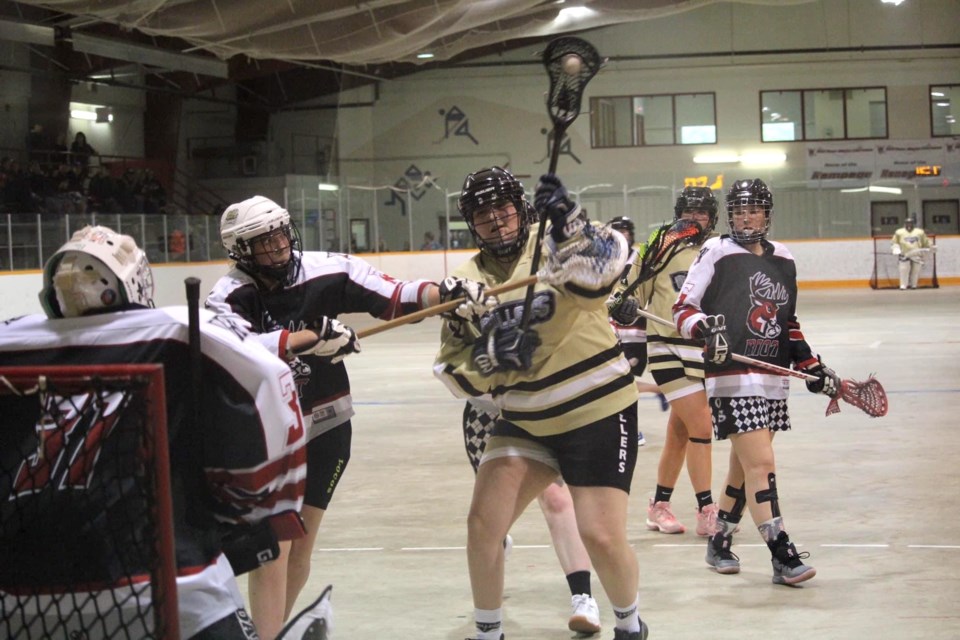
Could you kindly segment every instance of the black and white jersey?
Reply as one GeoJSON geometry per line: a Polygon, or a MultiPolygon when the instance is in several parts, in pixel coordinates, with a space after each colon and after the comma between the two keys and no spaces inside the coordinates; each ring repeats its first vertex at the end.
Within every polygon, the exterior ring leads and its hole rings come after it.
{"type": "MultiPolygon", "coordinates": [[[[422,308],[422,300],[428,281],[400,281],[378,270],[362,259],[346,254],[322,252],[304,252],[298,279],[294,284],[269,291],[262,289],[251,275],[236,267],[217,282],[206,301],[206,306],[213,310],[236,313],[249,322],[252,330],[268,350],[281,357],[285,355],[287,334],[310,327],[322,316],[333,318],[345,313],[364,312],[384,320],[389,320],[422,308]]],[[[347,421],[354,414],[348,376],[343,362],[332,364],[324,362],[319,356],[305,355],[297,358],[290,365],[296,376],[302,410],[308,421],[308,440],[347,421]]]]}
{"type": "MultiPolygon", "coordinates": [[[[221,552],[221,538],[234,524],[255,524],[280,513],[301,508],[306,476],[305,429],[297,404],[295,382],[289,368],[255,341],[243,338],[248,333],[242,320],[201,310],[202,380],[198,419],[195,423],[189,402],[190,368],[187,307],[140,309],[75,318],[51,320],[37,314],[0,323],[0,357],[4,366],[40,366],[159,363],[164,369],[181,634],[185,639],[244,605],[229,563],[221,552]]],[[[37,447],[36,411],[23,421],[6,415],[0,459],[37,447]],[[13,440],[20,443],[18,447],[7,447],[13,440]]],[[[64,522],[51,530],[49,543],[65,553],[85,557],[95,552],[81,534],[63,535],[63,529],[81,522],[64,522]]],[[[111,584],[87,565],[77,563],[75,567],[87,567],[81,576],[68,576],[73,584],[111,584]]],[[[50,480],[48,493],[75,489],[50,480]]],[[[4,583],[4,567],[0,567],[0,585],[4,583]]],[[[35,548],[38,540],[29,540],[30,548],[35,548]]],[[[94,505],[89,508],[103,518],[94,505]]]]}
{"type": "MultiPolygon", "coordinates": [[[[800,367],[808,366],[814,356],[805,341],[796,315],[797,293],[796,267],[793,257],[787,248],[779,242],[762,240],[763,255],[755,255],[725,235],[707,240],[688,273],[672,311],[683,338],[691,339],[696,322],[706,315],[724,314],[732,352],[784,367],[796,364],[800,367]]],[[[705,361],[706,387],[709,397],[735,397],[760,396],[772,399],[785,399],[789,392],[789,377],[733,361],[721,368],[705,361]]]]}

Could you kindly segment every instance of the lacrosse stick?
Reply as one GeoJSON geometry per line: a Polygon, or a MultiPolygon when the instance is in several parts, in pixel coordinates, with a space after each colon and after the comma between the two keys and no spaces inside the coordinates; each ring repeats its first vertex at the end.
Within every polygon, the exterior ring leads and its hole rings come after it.
{"type": "MultiPolygon", "coordinates": [[[[826,411],[827,416],[840,412],[838,398],[842,398],[846,402],[855,406],[872,417],[881,417],[887,414],[888,408],[887,396],[880,382],[872,374],[863,382],[847,379],[841,381],[840,390],[837,397],[831,398],[826,411]]],[[[818,377],[802,372],[769,363],[738,354],[731,354],[732,359],[745,364],[807,381],[817,381],[818,377]]],[[[677,328],[673,323],[641,309],[638,313],[649,320],[662,325],[677,328]]]]}
{"type": "MultiPolygon", "coordinates": [[[[357,332],[357,338],[360,339],[380,333],[385,331],[454,310],[464,301],[459,299],[432,306],[382,323],[375,326],[364,329],[357,332]]],[[[535,275],[484,290],[485,295],[494,296],[521,288],[525,286],[531,286],[538,281],[538,277],[535,275]]]]}
{"type": "MultiPolygon", "coordinates": [[[[603,62],[595,48],[584,40],[574,37],[562,37],[552,40],[543,52],[543,63],[550,78],[550,87],[547,99],[548,113],[553,123],[551,155],[547,173],[554,174],[557,167],[562,139],[568,127],[579,115],[583,91],[587,83],[597,72],[603,62]]],[[[529,275],[533,276],[538,272],[546,223],[541,218],[529,275]]],[[[524,329],[528,328],[535,284],[531,283],[527,288],[520,327],[524,329]]]]}
{"type": "Polygon", "coordinates": [[[648,247],[641,260],[638,277],[622,291],[616,294],[611,310],[615,309],[641,285],[657,275],[662,271],[674,256],[690,242],[696,242],[702,232],[702,228],[695,222],[691,220],[679,220],[672,225],[661,230],[648,247]]]}

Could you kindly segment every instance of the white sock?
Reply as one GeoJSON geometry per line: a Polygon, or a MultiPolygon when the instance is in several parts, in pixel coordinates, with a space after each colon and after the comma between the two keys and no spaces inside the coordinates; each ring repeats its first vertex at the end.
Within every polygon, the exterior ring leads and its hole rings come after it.
{"type": "Polygon", "coordinates": [[[476,640],[500,640],[502,631],[502,608],[491,610],[475,609],[475,623],[478,634],[476,640]]]}
{"type": "Polygon", "coordinates": [[[639,631],[640,629],[638,610],[639,593],[633,604],[626,608],[613,607],[615,615],[615,624],[616,628],[631,632],[639,631]]]}

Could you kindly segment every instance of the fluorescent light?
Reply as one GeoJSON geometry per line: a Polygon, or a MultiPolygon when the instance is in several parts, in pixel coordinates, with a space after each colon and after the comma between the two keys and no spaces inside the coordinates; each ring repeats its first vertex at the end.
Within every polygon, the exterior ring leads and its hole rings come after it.
{"type": "Polygon", "coordinates": [[[558,22],[572,22],[586,19],[595,15],[595,11],[586,7],[580,6],[568,7],[561,9],[555,21],[558,22]]]}
{"type": "Polygon", "coordinates": [[[91,121],[97,121],[97,116],[96,112],[87,110],[75,109],[70,111],[70,115],[72,118],[91,121]]]}
{"type": "Polygon", "coordinates": [[[867,187],[843,189],[840,190],[841,193],[856,193],[870,191],[868,192],[881,193],[885,193],[898,195],[902,194],[902,189],[894,187],[872,186],[867,187]]]}
{"type": "Polygon", "coordinates": [[[423,52],[425,53],[420,53],[416,55],[417,59],[431,59],[435,57],[435,54],[434,54],[430,52],[423,52]]]}
{"type": "Polygon", "coordinates": [[[931,91],[931,96],[936,97],[943,97],[946,95],[945,94],[941,92],[933,91],[932,93],[931,91]]]}
{"type": "Polygon", "coordinates": [[[339,186],[335,184],[327,183],[318,183],[318,190],[323,191],[339,191],[339,186]]]}
{"type": "Polygon", "coordinates": [[[786,154],[779,152],[749,152],[741,155],[739,159],[742,165],[759,166],[766,166],[783,164],[786,160],[786,154]]]}
{"type": "Polygon", "coordinates": [[[710,154],[701,154],[693,156],[693,162],[699,164],[713,164],[736,163],[740,162],[740,155],[733,153],[714,153],[710,154]]]}
{"type": "Polygon", "coordinates": [[[898,6],[904,2],[904,0],[881,0],[882,3],[887,4],[893,4],[894,6],[898,6]]]}

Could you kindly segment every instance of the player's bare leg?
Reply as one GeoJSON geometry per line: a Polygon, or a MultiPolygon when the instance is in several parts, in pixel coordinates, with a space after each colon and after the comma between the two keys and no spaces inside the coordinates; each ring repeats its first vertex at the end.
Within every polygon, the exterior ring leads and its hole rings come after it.
{"type": "Polygon", "coordinates": [[[286,578],[286,606],[284,619],[289,618],[294,609],[298,597],[309,577],[313,549],[324,514],[326,510],[304,504],[301,511],[301,515],[306,532],[304,536],[293,541],[290,552],[286,578]]]}
{"type": "Polygon", "coordinates": [[[278,558],[250,572],[248,579],[248,587],[251,617],[262,640],[273,640],[279,633],[287,616],[287,606],[285,599],[287,580],[287,567],[291,544],[288,540],[279,542],[280,554],[278,558]]]}

